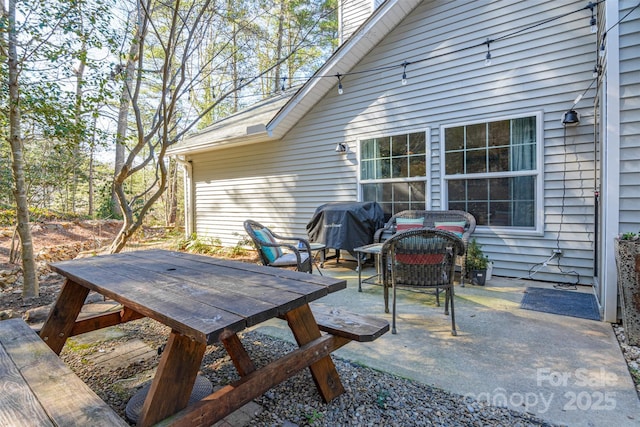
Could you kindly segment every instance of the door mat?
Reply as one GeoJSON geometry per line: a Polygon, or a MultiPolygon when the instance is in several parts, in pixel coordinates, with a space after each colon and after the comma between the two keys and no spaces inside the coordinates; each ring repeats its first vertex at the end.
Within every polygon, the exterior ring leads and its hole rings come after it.
{"type": "Polygon", "coordinates": [[[600,315],[598,305],[595,296],[590,293],[585,293],[553,289],[533,287],[527,287],[523,298],[520,305],[522,309],[549,313],[600,321],[600,315]]]}

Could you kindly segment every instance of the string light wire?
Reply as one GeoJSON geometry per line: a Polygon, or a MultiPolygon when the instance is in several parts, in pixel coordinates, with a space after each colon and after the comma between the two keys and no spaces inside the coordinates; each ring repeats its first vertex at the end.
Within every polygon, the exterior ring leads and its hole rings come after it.
{"type": "MultiPolygon", "coordinates": [[[[456,54],[486,46],[487,50],[485,57],[485,62],[490,62],[492,59],[490,45],[516,36],[582,11],[587,10],[592,10],[606,0],[598,0],[589,3],[584,7],[557,15],[540,21],[530,25],[494,38],[487,37],[484,41],[450,51],[440,53],[427,57],[411,61],[406,60],[399,64],[390,64],[363,70],[354,71],[332,75],[315,75],[303,77],[297,77],[291,78],[291,81],[301,82],[305,83],[313,79],[332,78],[338,77],[338,89],[339,93],[343,93],[342,80],[346,76],[370,74],[402,68],[403,84],[406,80],[406,70],[407,66],[435,60],[447,56],[456,54]]],[[[639,2],[606,31],[602,34],[601,51],[600,56],[604,50],[604,44],[607,32],[620,24],[632,13],[640,6],[639,2]]],[[[258,78],[252,78],[246,80],[253,80],[258,78]]]]}

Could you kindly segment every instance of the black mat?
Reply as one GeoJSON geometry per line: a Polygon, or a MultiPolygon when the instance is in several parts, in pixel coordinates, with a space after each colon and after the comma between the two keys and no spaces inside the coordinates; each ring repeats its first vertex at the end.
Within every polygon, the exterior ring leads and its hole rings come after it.
{"type": "Polygon", "coordinates": [[[521,302],[521,309],[550,313],[593,320],[600,320],[600,316],[597,302],[594,294],[574,291],[532,287],[528,287],[521,302]]]}
{"type": "MultiPolygon", "coordinates": [[[[145,400],[151,386],[151,381],[148,381],[145,385],[132,396],[125,408],[125,415],[128,421],[135,423],[137,423],[139,417],[145,400]]],[[[200,400],[204,397],[212,393],[213,385],[206,377],[199,375],[196,378],[193,390],[189,400],[189,404],[192,404],[200,400]]]]}

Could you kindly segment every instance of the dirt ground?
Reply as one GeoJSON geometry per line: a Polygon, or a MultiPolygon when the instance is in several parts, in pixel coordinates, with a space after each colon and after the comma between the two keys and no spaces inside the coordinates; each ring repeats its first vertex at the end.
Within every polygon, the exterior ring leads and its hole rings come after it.
{"type": "Polygon", "coordinates": [[[60,276],[50,272],[46,266],[48,262],[75,257],[80,251],[107,247],[118,232],[122,223],[118,221],[56,221],[43,223],[33,223],[31,229],[39,275],[40,293],[39,297],[26,299],[22,298],[22,281],[20,275],[20,261],[18,257],[17,263],[10,263],[11,246],[16,247],[20,237],[14,235],[14,227],[0,227],[0,319],[21,316],[31,308],[47,305],[54,301],[59,291],[62,280],[60,276]]]}
{"type": "MultiPolygon", "coordinates": [[[[122,221],[98,220],[93,221],[61,221],[41,223],[34,223],[31,228],[32,236],[34,243],[34,250],[37,254],[45,248],[66,245],[80,241],[112,239],[116,236],[122,224],[122,221]]],[[[15,246],[19,239],[16,232],[14,237],[14,227],[0,227],[0,266],[4,263],[8,263],[12,241],[15,246]]]]}

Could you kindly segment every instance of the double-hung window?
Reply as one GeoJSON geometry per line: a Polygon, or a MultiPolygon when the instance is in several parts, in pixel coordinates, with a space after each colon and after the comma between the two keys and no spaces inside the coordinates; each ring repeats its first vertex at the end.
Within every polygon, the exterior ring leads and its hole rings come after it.
{"type": "Polygon", "coordinates": [[[457,209],[467,211],[474,215],[479,226],[508,227],[512,229],[535,230],[537,225],[536,214],[540,206],[540,191],[541,179],[539,154],[540,132],[539,127],[540,115],[535,115],[502,120],[444,127],[444,180],[447,193],[448,209],[457,209]]]}
{"type": "Polygon", "coordinates": [[[360,141],[360,174],[361,196],[363,201],[374,201],[380,204],[387,218],[400,211],[410,209],[425,209],[426,195],[426,132],[417,132],[376,138],[365,139],[360,141]]]}

